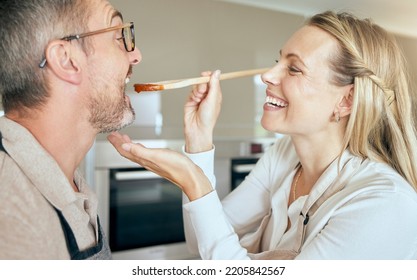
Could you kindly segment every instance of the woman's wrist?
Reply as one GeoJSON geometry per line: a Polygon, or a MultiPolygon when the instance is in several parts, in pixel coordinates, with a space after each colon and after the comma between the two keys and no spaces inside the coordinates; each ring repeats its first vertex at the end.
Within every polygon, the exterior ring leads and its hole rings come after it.
{"type": "Polygon", "coordinates": [[[212,187],[210,182],[206,176],[202,171],[198,166],[196,171],[190,174],[189,180],[186,180],[191,183],[183,186],[183,191],[190,201],[192,201],[200,198],[208,194],[213,191],[213,187],[212,187]]]}
{"type": "Polygon", "coordinates": [[[208,151],[213,149],[213,146],[212,133],[206,133],[208,134],[199,133],[201,134],[194,135],[186,134],[185,137],[185,152],[190,153],[199,153],[208,151]]]}

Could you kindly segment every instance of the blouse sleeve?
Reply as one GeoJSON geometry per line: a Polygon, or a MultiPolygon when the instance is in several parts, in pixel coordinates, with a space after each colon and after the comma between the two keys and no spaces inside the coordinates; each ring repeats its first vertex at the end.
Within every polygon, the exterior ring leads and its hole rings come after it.
{"type": "MultiPolygon", "coordinates": [[[[258,227],[263,217],[269,213],[270,205],[270,197],[268,169],[270,165],[271,155],[266,153],[258,162],[253,170],[242,183],[242,184],[231,193],[221,202],[215,191],[197,200],[190,202],[185,198],[183,208],[185,232],[188,246],[191,251],[195,253],[197,250],[203,259],[249,259],[248,253],[246,249],[242,247],[239,240],[245,233],[253,231],[258,227]]],[[[213,169],[207,166],[207,161],[208,154],[203,155],[193,154],[190,158],[201,167],[212,183],[216,181],[210,178],[216,178],[212,175],[213,169]]],[[[214,152],[210,157],[214,158],[214,152]]]]}

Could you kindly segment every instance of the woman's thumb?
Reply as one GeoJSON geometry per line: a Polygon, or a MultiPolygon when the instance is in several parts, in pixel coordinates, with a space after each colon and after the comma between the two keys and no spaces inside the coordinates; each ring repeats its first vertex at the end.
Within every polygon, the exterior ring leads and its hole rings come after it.
{"type": "Polygon", "coordinates": [[[210,87],[218,87],[219,85],[219,81],[221,72],[220,70],[216,70],[213,74],[210,80],[210,87]]]}

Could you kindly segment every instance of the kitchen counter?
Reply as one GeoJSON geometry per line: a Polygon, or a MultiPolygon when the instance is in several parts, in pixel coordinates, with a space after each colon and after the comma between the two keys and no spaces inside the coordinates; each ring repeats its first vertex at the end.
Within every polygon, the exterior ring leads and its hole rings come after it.
{"type": "MultiPolygon", "coordinates": [[[[227,159],[241,157],[257,157],[261,156],[263,151],[275,142],[276,138],[258,138],[254,139],[222,139],[214,140],[214,144],[216,148],[215,157],[221,159],[227,159]]],[[[119,155],[115,148],[106,140],[97,140],[91,152],[94,153],[94,162],[95,168],[108,168],[125,166],[123,167],[133,167],[137,165],[119,155]]],[[[172,139],[168,140],[156,139],[147,139],[145,140],[133,140],[133,142],[138,142],[149,148],[167,148],[176,151],[181,152],[184,144],[184,139],[172,139]]]]}
{"type": "MultiPolygon", "coordinates": [[[[216,177],[219,197],[222,198],[230,192],[231,188],[231,163],[232,159],[245,158],[259,158],[265,150],[276,141],[276,138],[256,138],[238,139],[225,138],[221,139],[215,139],[214,142],[216,149],[214,163],[214,170],[216,177]]],[[[106,137],[101,137],[101,139],[97,139],[95,144],[86,157],[86,174],[87,180],[91,186],[95,186],[97,178],[94,177],[94,172],[101,170],[107,170],[113,168],[135,168],[139,165],[121,156],[113,146],[107,141],[106,137]]],[[[184,144],[184,139],[171,139],[167,140],[157,139],[147,139],[143,140],[133,140],[133,142],[138,142],[149,148],[167,148],[178,152],[182,152],[182,148],[184,144]]]]}

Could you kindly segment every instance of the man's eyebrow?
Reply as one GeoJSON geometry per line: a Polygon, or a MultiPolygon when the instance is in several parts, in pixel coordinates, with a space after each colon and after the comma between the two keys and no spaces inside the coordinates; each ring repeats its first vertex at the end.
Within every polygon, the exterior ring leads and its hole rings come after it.
{"type": "Polygon", "coordinates": [[[111,21],[112,20],[117,17],[119,17],[122,21],[123,23],[123,16],[121,12],[117,10],[113,10],[115,11],[112,13],[111,21]]]}

